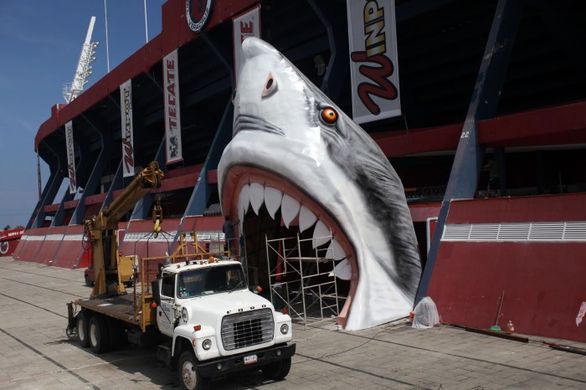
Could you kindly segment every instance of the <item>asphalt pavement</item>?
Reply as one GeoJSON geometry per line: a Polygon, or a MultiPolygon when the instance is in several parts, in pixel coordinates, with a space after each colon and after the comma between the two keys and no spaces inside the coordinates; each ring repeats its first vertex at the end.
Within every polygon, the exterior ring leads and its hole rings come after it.
{"type": "MultiPolygon", "coordinates": [[[[487,336],[444,325],[427,330],[412,329],[406,320],[357,332],[341,332],[331,320],[318,326],[294,325],[294,334],[297,350],[290,373],[285,380],[277,382],[264,380],[259,373],[240,374],[212,382],[209,388],[218,390],[239,389],[469,389],[586,389],[586,356],[552,349],[535,336],[525,343],[487,336]]],[[[90,289],[83,284],[83,271],[66,269],[16,261],[9,257],[0,257],[0,389],[179,389],[175,374],[156,361],[154,349],[128,347],[100,355],[94,354],[66,336],[66,302],[89,296],[90,289]]]]}

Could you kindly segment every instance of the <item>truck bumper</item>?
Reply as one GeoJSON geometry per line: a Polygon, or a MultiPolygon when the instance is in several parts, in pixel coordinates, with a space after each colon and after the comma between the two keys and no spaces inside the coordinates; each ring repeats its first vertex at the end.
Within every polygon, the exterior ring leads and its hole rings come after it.
{"type": "Polygon", "coordinates": [[[286,344],[282,344],[263,349],[211,360],[198,363],[198,371],[201,376],[205,378],[210,378],[225,375],[236,372],[246,370],[251,370],[258,369],[269,364],[295,355],[296,346],[293,342],[286,344]],[[252,364],[244,364],[244,358],[252,355],[257,355],[257,362],[252,364]]]}

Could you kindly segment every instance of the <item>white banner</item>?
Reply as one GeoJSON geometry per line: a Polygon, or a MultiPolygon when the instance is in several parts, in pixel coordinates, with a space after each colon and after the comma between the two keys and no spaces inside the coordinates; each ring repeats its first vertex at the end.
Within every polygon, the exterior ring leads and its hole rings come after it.
{"type": "Polygon", "coordinates": [[[234,69],[236,81],[238,85],[238,78],[242,62],[242,43],[246,37],[253,36],[260,37],[260,6],[258,6],[238,16],[233,19],[233,36],[234,58],[234,69]]]}
{"type": "Polygon", "coordinates": [[[347,0],[347,6],[351,75],[353,119],[358,123],[369,122],[401,115],[399,88],[399,76],[397,54],[395,7],[395,0],[372,0],[368,1],[347,0]]]}
{"type": "Polygon", "coordinates": [[[77,191],[76,177],[75,154],[72,121],[68,121],[65,125],[66,146],[67,160],[68,166],[69,188],[70,193],[73,194],[77,191]]]}
{"type": "Polygon", "coordinates": [[[164,93],[165,126],[166,138],[166,163],[169,164],[179,162],[183,160],[182,153],[181,130],[180,111],[179,76],[177,48],[163,58],[164,93]]]}
{"type": "Polygon", "coordinates": [[[132,99],[132,88],[131,79],[130,79],[120,85],[120,99],[121,121],[122,160],[123,162],[123,177],[133,177],[135,173],[134,155],[133,146],[133,122],[132,99]]]}

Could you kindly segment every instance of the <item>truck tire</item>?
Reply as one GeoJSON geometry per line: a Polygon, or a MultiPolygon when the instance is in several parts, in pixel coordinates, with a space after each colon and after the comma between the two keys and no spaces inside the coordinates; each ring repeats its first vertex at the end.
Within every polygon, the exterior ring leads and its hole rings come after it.
{"type": "Polygon", "coordinates": [[[197,370],[197,361],[192,351],[188,350],[183,352],[180,356],[178,364],[178,377],[181,388],[187,390],[201,390],[203,386],[203,381],[197,370]]]}
{"type": "Polygon", "coordinates": [[[83,348],[87,348],[90,344],[88,331],[89,327],[89,315],[85,310],[81,310],[77,316],[76,323],[77,333],[80,343],[83,348]]]}
{"type": "Polygon", "coordinates": [[[280,380],[285,378],[288,374],[290,370],[291,366],[291,357],[289,357],[276,362],[275,362],[263,367],[262,368],[263,375],[268,379],[275,380],[280,380]]]}
{"type": "Polygon", "coordinates": [[[106,320],[103,316],[99,315],[93,315],[90,320],[88,329],[89,339],[90,348],[94,353],[99,354],[106,352],[110,346],[108,330],[106,320]]]}

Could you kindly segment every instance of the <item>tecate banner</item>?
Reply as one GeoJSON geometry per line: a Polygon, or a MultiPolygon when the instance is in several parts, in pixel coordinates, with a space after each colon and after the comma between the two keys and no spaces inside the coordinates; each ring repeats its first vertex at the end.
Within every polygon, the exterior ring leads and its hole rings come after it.
{"type": "Polygon", "coordinates": [[[395,0],[347,0],[349,44],[351,63],[351,75],[353,120],[359,123],[365,123],[401,115],[399,88],[399,77],[397,53],[395,7],[395,0]]]}
{"type": "Polygon", "coordinates": [[[183,161],[182,152],[180,111],[179,88],[179,74],[177,49],[176,49],[163,58],[164,90],[165,127],[166,137],[166,163],[169,164],[183,161]]]}
{"type": "Polygon", "coordinates": [[[72,195],[77,191],[76,178],[75,156],[74,143],[72,121],[68,121],[70,122],[65,123],[66,147],[68,169],[69,185],[69,190],[72,195]]]}
{"type": "Polygon", "coordinates": [[[133,124],[132,101],[132,88],[131,81],[130,79],[120,85],[120,99],[121,121],[122,154],[123,170],[123,177],[131,177],[135,175],[133,144],[133,124]]]}
{"type": "Polygon", "coordinates": [[[238,82],[238,78],[242,62],[242,43],[244,39],[251,36],[260,37],[260,6],[258,6],[238,16],[233,19],[233,27],[234,65],[234,69],[236,81],[236,85],[238,82]]]}

